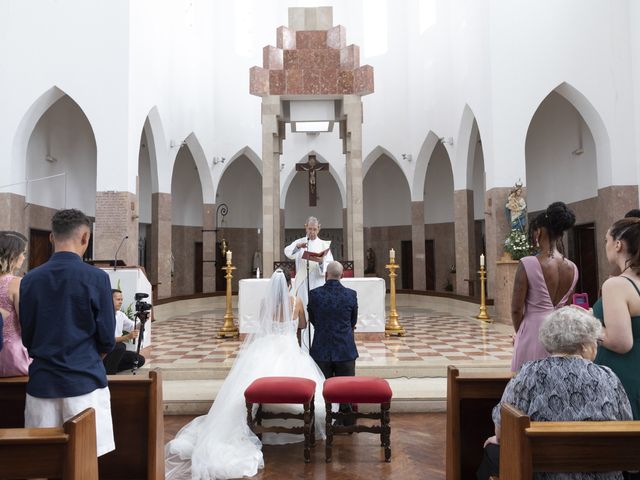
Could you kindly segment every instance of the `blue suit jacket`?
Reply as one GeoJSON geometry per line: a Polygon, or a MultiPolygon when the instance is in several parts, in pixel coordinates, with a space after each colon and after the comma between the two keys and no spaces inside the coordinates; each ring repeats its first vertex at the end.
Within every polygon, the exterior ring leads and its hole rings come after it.
{"type": "Polygon", "coordinates": [[[310,353],[313,359],[320,362],[341,362],[354,360],[358,357],[353,330],[357,322],[357,316],[358,308],[356,291],[346,288],[337,280],[328,280],[325,285],[314,289],[309,292],[309,300],[307,308],[310,322],[314,327],[315,331],[310,353]]]}

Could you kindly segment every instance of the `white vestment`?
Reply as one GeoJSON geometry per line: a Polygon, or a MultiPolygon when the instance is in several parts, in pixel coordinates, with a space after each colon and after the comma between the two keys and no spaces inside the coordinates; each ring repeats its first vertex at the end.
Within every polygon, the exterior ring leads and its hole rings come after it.
{"type": "MultiPolygon", "coordinates": [[[[307,249],[311,252],[319,253],[329,248],[331,242],[317,238],[313,240],[308,240],[307,248],[297,248],[297,243],[306,243],[307,239],[305,236],[294,241],[284,249],[285,255],[290,259],[296,261],[296,275],[292,290],[296,296],[300,297],[303,303],[307,320],[308,316],[306,309],[308,301],[307,290],[307,261],[302,258],[303,254],[307,249]]],[[[328,264],[334,260],[330,249],[324,257],[322,262],[309,261],[309,290],[319,287],[325,284],[325,273],[328,264]]],[[[309,338],[309,329],[311,329],[311,335],[313,335],[313,328],[308,321],[308,327],[302,331],[302,345],[304,350],[308,352],[310,343],[309,338]]]]}

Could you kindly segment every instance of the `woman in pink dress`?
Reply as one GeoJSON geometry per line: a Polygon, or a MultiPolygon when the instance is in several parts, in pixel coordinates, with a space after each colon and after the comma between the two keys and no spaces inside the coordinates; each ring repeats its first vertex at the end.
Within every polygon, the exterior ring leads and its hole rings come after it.
{"type": "Polygon", "coordinates": [[[578,279],[578,271],[576,265],[565,257],[562,239],[563,233],[575,224],[575,214],[562,202],[554,202],[530,223],[529,229],[534,245],[540,253],[522,258],[516,272],[512,300],[511,316],[513,325],[516,332],[512,362],[512,371],[519,371],[522,365],[527,362],[544,358],[549,355],[538,339],[538,332],[543,321],[552,312],[568,303],[578,279]]]}
{"type": "Polygon", "coordinates": [[[6,311],[7,315],[3,315],[3,344],[0,353],[0,377],[28,375],[28,368],[31,361],[21,339],[21,329],[18,317],[19,295],[19,290],[21,278],[13,275],[18,272],[25,260],[27,241],[23,235],[17,232],[0,231],[0,308],[6,311]]]}

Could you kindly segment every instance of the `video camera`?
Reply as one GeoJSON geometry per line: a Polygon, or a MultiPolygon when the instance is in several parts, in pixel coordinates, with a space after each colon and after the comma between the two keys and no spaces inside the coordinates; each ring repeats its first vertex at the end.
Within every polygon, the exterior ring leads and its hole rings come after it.
{"type": "Polygon", "coordinates": [[[152,307],[152,305],[147,302],[143,301],[143,299],[149,296],[147,293],[135,293],[134,299],[136,300],[135,307],[136,315],[140,320],[142,322],[147,321],[149,313],[152,307]]]}
{"type": "Polygon", "coordinates": [[[135,318],[140,321],[140,326],[139,335],[137,341],[137,348],[132,373],[135,374],[138,367],[140,349],[144,338],[145,324],[148,319],[152,306],[152,305],[142,300],[150,296],[148,295],[150,294],[137,292],[134,297],[135,301],[135,318]]]}

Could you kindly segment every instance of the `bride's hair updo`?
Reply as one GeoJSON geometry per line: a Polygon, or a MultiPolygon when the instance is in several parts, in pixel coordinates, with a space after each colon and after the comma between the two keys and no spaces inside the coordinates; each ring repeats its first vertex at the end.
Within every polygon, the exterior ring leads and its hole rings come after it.
{"type": "Polygon", "coordinates": [[[633,270],[635,273],[640,274],[640,218],[630,217],[616,221],[610,228],[609,233],[614,240],[619,240],[625,243],[627,252],[629,256],[626,262],[626,268],[633,270]]]}
{"type": "Polygon", "coordinates": [[[285,278],[288,287],[289,286],[291,285],[291,275],[289,269],[286,267],[282,266],[277,269],[277,270],[281,271],[283,274],[285,278]]]}

